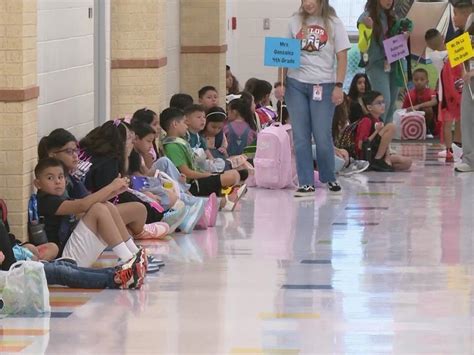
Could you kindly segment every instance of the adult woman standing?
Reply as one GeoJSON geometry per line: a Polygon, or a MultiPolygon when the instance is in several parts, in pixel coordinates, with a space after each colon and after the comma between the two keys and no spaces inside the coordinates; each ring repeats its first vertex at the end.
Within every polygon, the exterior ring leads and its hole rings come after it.
{"type": "Polygon", "coordinates": [[[350,43],[342,21],[338,18],[335,11],[329,4],[328,0],[302,0],[300,10],[291,18],[289,28],[289,37],[301,40],[301,67],[294,69],[284,69],[283,77],[286,77],[286,88],[285,99],[292,123],[299,187],[294,196],[299,197],[314,194],[314,179],[312,149],[312,137],[314,137],[317,153],[317,163],[321,182],[327,183],[330,191],[337,192],[342,189],[336,180],[335,171],[334,149],[332,135],[332,119],[335,107],[343,102],[344,94],[342,88],[347,66],[347,51],[350,47],[350,43]]]}
{"type": "Polygon", "coordinates": [[[396,68],[387,62],[382,41],[389,37],[390,31],[396,23],[396,18],[393,10],[394,6],[394,0],[368,0],[365,7],[365,12],[360,16],[357,24],[359,31],[359,39],[358,46],[363,55],[363,60],[366,66],[366,72],[372,85],[372,89],[383,94],[386,107],[385,114],[381,117],[386,124],[392,121],[396,102],[399,92],[399,88],[396,82],[396,68]]]}

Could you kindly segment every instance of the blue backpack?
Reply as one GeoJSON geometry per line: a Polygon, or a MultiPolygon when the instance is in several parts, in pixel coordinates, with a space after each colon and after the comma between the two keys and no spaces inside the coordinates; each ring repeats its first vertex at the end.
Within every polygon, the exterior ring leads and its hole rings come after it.
{"type": "Polygon", "coordinates": [[[245,148],[248,144],[248,138],[251,131],[250,127],[246,127],[244,131],[241,135],[237,135],[237,134],[230,123],[228,126],[228,134],[227,138],[228,142],[228,146],[227,151],[229,156],[234,156],[243,154],[245,148]]]}

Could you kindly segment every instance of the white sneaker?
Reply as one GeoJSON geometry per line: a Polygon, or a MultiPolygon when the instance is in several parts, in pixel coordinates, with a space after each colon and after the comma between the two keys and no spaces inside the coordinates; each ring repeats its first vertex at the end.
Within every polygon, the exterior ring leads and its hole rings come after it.
{"type": "Polygon", "coordinates": [[[441,151],[437,154],[439,158],[446,158],[446,149],[445,149],[441,151]]]}
{"type": "Polygon", "coordinates": [[[455,144],[452,145],[452,146],[454,158],[456,159],[460,159],[462,157],[463,153],[463,149],[455,144]]]}
{"type": "Polygon", "coordinates": [[[455,164],[455,171],[458,172],[474,172],[474,167],[471,166],[465,163],[457,163],[459,164],[455,164]]]}
{"type": "Polygon", "coordinates": [[[435,137],[431,134],[427,134],[426,137],[426,139],[432,139],[435,137]]]}

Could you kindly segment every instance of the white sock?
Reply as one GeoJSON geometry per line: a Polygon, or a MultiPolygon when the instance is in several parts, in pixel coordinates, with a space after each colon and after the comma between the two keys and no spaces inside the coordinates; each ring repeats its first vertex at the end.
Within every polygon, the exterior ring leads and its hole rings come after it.
{"type": "Polygon", "coordinates": [[[126,261],[130,260],[133,256],[133,254],[132,253],[124,242],[121,242],[121,243],[112,248],[113,252],[118,256],[121,261],[126,261]]]}
{"type": "Polygon", "coordinates": [[[125,243],[128,248],[132,254],[136,254],[139,250],[134,241],[132,237],[130,237],[125,243]]]}

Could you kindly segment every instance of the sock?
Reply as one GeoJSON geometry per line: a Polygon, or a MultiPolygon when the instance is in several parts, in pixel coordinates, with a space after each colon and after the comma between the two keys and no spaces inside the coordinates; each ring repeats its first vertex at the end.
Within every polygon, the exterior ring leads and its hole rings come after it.
{"type": "Polygon", "coordinates": [[[133,254],[132,253],[124,242],[122,242],[117,245],[113,247],[112,248],[113,252],[118,256],[121,261],[126,261],[130,260],[133,256],[133,254]]]}
{"type": "Polygon", "coordinates": [[[130,237],[125,243],[128,248],[132,254],[136,254],[139,250],[134,241],[132,237],[130,237]]]}

